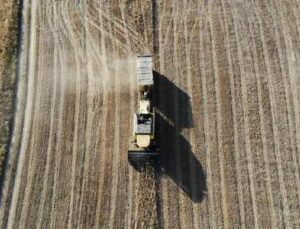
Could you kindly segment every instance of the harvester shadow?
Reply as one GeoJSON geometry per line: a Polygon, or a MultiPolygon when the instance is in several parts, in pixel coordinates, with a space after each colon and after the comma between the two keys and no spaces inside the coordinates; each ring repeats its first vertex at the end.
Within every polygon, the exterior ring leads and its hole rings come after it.
{"type": "Polygon", "coordinates": [[[191,146],[189,142],[168,122],[161,115],[157,114],[157,123],[160,128],[159,135],[160,155],[160,167],[162,171],[162,175],[166,175],[170,177],[176,184],[179,188],[185,192],[193,202],[201,202],[205,195],[207,189],[206,182],[206,177],[202,166],[195,156],[191,150],[191,146]]]}
{"type": "Polygon", "coordinates": [[[160,149],[160,166],[162,173],[170,177],[177,185],[181,189],[190,197],[193,202],[201,202],[207,190],[205,173],[200,163],[192,152],[190,143],[181,135],[181,130],[185,128],[192,128],[193,126],[192,108],[189,95],[179,88],[165,76],[154,71],[155,88],[153,101],[156,112],[156,122],[158,142],[160,149]]]}

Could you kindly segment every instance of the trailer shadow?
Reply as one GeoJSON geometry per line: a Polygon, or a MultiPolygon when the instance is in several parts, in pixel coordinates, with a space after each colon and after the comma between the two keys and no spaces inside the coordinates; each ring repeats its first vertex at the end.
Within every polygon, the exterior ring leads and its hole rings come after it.
{"type": "Polygon", "coordinates": [[[192,108],[189,95],[179,88],[165,76],[154,71],[155,88],[154,95],[158,97],[153,98],[155,110],[156,110],[156,130],[158,134],[158,144],[160,148],[160,166],[162,174],[170,177],[177,185],[181,189],[190,197],[193,202],[201,202],[205,195],[207,189],[206,184],[206,177],[202,166],[193,153],[189,142],[180,133],[183,128],[192,128],[193,126],[192,108]]]}
{"type": "Polygon", "coordinates": [[[164,117],[174,124],[174,128],[180,131],[185,128],[192,128],[194,124],[193,125],[192,109],[189,95],[185,92],[179,88],[165,76],[153,70],[154,82],[154,86],[155,84],[154,90],[153,97],[154,95],[153,101],[153,105],[158,111],[164,115],[164,117]]]}

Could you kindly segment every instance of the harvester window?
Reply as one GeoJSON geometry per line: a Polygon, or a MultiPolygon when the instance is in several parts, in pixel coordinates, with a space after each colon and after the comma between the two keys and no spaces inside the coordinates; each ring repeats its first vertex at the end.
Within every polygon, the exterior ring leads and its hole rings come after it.
{"type": "Polygon", "coordinates": [[[150,134],[152,133],[153,119],[151,115],[150,114],[144,115],[140,115],[142,114],[138,115],[137,116],[137,121],[136,130],[136,134],[150,134]]]}

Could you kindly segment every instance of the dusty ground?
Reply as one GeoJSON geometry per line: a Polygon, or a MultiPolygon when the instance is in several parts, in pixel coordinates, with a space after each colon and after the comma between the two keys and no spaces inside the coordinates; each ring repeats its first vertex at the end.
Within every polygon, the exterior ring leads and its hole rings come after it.
{"type": "Polygon", "coordinates": [[[225,1],[157,0],[88,0],[84,1],[24,0],[23,46],[19,69],[20,75],[14,132],[3,192],[0,218],[2,227],[27,228],[43,227],[60,228],[150,228],[300,228],[300,189],[299,166],[300,132],[300,6],[298,0],[225,1]],[[136,172],[127,162],[127,149],[131,126],[131,116],[136,107],[135,55],[142,52],[154,53],[157,89],[156,106],[158,110],[159,132],[162,154],[161,164],[147,166],[144,172],[136,172]]]}

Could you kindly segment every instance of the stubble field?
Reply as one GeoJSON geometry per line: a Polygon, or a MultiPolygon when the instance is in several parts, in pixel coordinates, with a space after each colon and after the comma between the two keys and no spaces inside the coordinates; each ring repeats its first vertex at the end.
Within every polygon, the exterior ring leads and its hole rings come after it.
{"type": "Polygon", "coordinates": [[[27,228],[221,228],[294,228],[300,227],[300,192],[299,163],[300,141],[300,3],[296,0],[263,0],[259,1],[197,0],[80,0],[76,1],[64,0],[23,0],[22,50],[19,58],[17,103],[12,140],[1,198],[0,227],[27,228]],[[162,154],[161,163],[145,167],[143,172],[136,171],[127,162],[128,140],[131,134],[131,117],[137,106],[137,93],[135,59],[138,53],[153,53],[156,87],[155,102],[159,126],[158,131],[162,154]]]}

